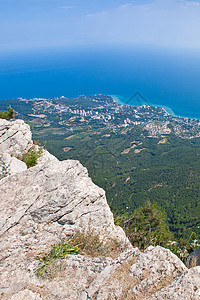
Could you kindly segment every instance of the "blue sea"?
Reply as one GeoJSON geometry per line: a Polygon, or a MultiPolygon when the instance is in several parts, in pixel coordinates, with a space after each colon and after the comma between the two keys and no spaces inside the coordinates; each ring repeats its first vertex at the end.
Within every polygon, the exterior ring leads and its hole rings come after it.
{"type": "Polygon", "coordinates": [[[170,113],[175,115],[200,119],[200,53],[190,51],[178,50],[172,50],[160,48],[140,47],[125,49],[122,47],[113,48],[91,47],[71,49],[50,49],[18,51],[11,51],[6,53],[0,52],[0,100],[22,97],[30,98],[43,97],[56,97],[60,96],[71,97],[77,97],[80,95],[106,94],[111,95],[119,102],[133,105],[146,104],[165,107],[170,113]]]}

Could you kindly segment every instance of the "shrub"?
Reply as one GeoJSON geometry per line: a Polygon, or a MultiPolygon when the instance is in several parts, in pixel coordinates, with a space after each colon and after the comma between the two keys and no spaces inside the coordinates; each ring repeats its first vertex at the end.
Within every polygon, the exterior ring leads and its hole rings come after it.
{"type": "Polygon", "coordinates": [[[15,113],[13,109],[10,107],[8,107],[7,111],[0,111],[0,118],[9,120],[14,118],[15,117],[15,113]]]}
{"type": "Polygon", "coordinates": [[[138,207],[134,212],[134,214],[128,221],[124,222],[124,228],[131,242],[135,247],[139,247],[140,249],[144,249],[151,245],[155,246],[158,245],[166,247],[169,241],[173,239],[173,234],[169,230],[166,223],[166,213],[160,209],[156,203],[152,203],[147,200],[143,207],[138,207]]]}
{"type": "Polygon", "coordinates": [[[24,153],[20,159],[24,162],[25,162],[28,168],[35,166],[37,162],[37,160],[40,156],[42,152],[42,147],[39,147],[39,150],[36,150],[33,146],[25,155],[24,153]]]}
{"type": "Polygon", "coordinates": [[[6,166],[4,162],[3,161],[1,166],[0,167],[0,171],[1,169],[0,174],[0,180],[8,175],[8,172],[6,166]]]}
{"type": "Polygon", "coordinates": [[[119,216],[117,216],[115,212],[114,215],[115,224],[121,226],[125,231],[127,236],[134,247],[138,247],[140,250],[144,250],[150,245],[154,246],[159,245],[169,249],[171,251],[176,255],[185,263],[187,258],[190,253],[197,249],[200,245],[200,241],[194,232],[193,232],[186,242],[183,238],[178,241],[175,240],[173,234],[169,229],[167,225],[166,217],[166,213],[160,209],[156,203],[151,203],[150,201],[146,201],[145,205],[135,209],[134,214],[130,215],[126,213],[119,216]]]}
{"type": "Polygon", "coordinates": [[[113,239],[108,241],[108,240],[104,241],[100,238],[99,234],[90,228],[88,231],[77,231],[71,238],[74,243],[78,246],[80,250],[80,254],[89,256],[94,257],[104,257],[108,256],[110,257],[114,257],[118,256],[119,252],[121,251],[121,247],[118,241],[113,239]]]}

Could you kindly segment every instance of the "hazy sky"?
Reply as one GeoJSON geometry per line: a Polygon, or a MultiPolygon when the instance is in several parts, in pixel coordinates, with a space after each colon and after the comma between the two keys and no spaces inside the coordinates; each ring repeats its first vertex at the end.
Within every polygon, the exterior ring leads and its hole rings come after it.
{"type": "Polygon", "coordinates": [[[61,46],[66,47],[89,45],[95,46],[102,45],[123,45],[127,46],[138,45],[143,45],[164,47],[171,48],[188,48],[196,50],[200,49],[200,1],[178,0],[84,0],[0,0],[0,49],[4,50],[61,46]]]}

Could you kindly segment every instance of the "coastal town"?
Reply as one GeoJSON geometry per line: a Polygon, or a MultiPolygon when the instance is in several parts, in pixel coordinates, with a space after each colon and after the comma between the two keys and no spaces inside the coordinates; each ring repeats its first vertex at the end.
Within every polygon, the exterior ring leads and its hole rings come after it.
{"type": "Polygon", "coordinates": [[[172,116],[164,108],[145,105],[136,106],[117,103],[112,97],[104,95],[96,95],[91,97],[83,96],[73,99],[62,97],[47,99],[43,98],[19,99],[0,101],[0,110],[6,110],[9,105],[15,110],[15,118],[24,119],[30,126],[34,143],[46,149],[60,160],[78,160],[86,167],[92,180],[106,191],[107,198],[112,209],[120,213],[127,207],[129,211],[133,211],[135,206],[139,206],[145,198],[159,203],[166,211],[171,221],[171,228],[180,237],[187,238],[186,229],[187,225],[190,234],[194,232],[199,235],[199,212],[196,208],[199,202],[200,138],[200,120],[172,116]]]}
{"type": "Polygon", "coordinates": [[[121,128],[127,128],[136,126],[146,132],[148,137],[157,138],[163,135],[175,134],[176,136],[187,139],[196,138],[200,137],[200,121],[196,119],[183,118],[170,115],[164,108],[145,105],[135,106],[118,104],[111,96],[101,95],[90,96],[92,97],[83,96],[73,99],[65,98],[64,96],[56,98],[48,99],[43,98],[23,99],[21,98],[17,99],[13,105],[17,116],[25,118],[32,123],[36,124],[36,126],[42,126],[47,127],[53,125],[58,125],[64,127],[68,130],[73,131],[78,125],[82,127],[91,126],[103,127],[114,132],[121,128]],[[18,101],[21,105],[16,105],[18,101]]]}

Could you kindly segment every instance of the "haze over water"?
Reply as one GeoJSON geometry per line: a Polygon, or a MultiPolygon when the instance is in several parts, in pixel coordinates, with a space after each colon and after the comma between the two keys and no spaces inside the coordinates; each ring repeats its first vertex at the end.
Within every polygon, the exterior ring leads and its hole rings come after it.
{"type": "MultiPolygon", "coordinates": [[[[70,97],[76,97],[80,95],[91,95],[99,93],[113,95],[117,96],[122,102],[126,103],[130,97],[137,91],[141,93],[147,101],[143,104],[159,105],[169,107],[176,115],[195,118],[200,118],[200,54],[194,52],[178,51],[171,51],[161,48],[120,48],[83,47],[75,50],[58,49],[38,51],[32,52],[28,51],[3,54],[0,57],[0,100],[22,97],[57,97],[61,96],[70,97]]],[[[128,104],[139,104],[133,101],[128,104]]]]}

